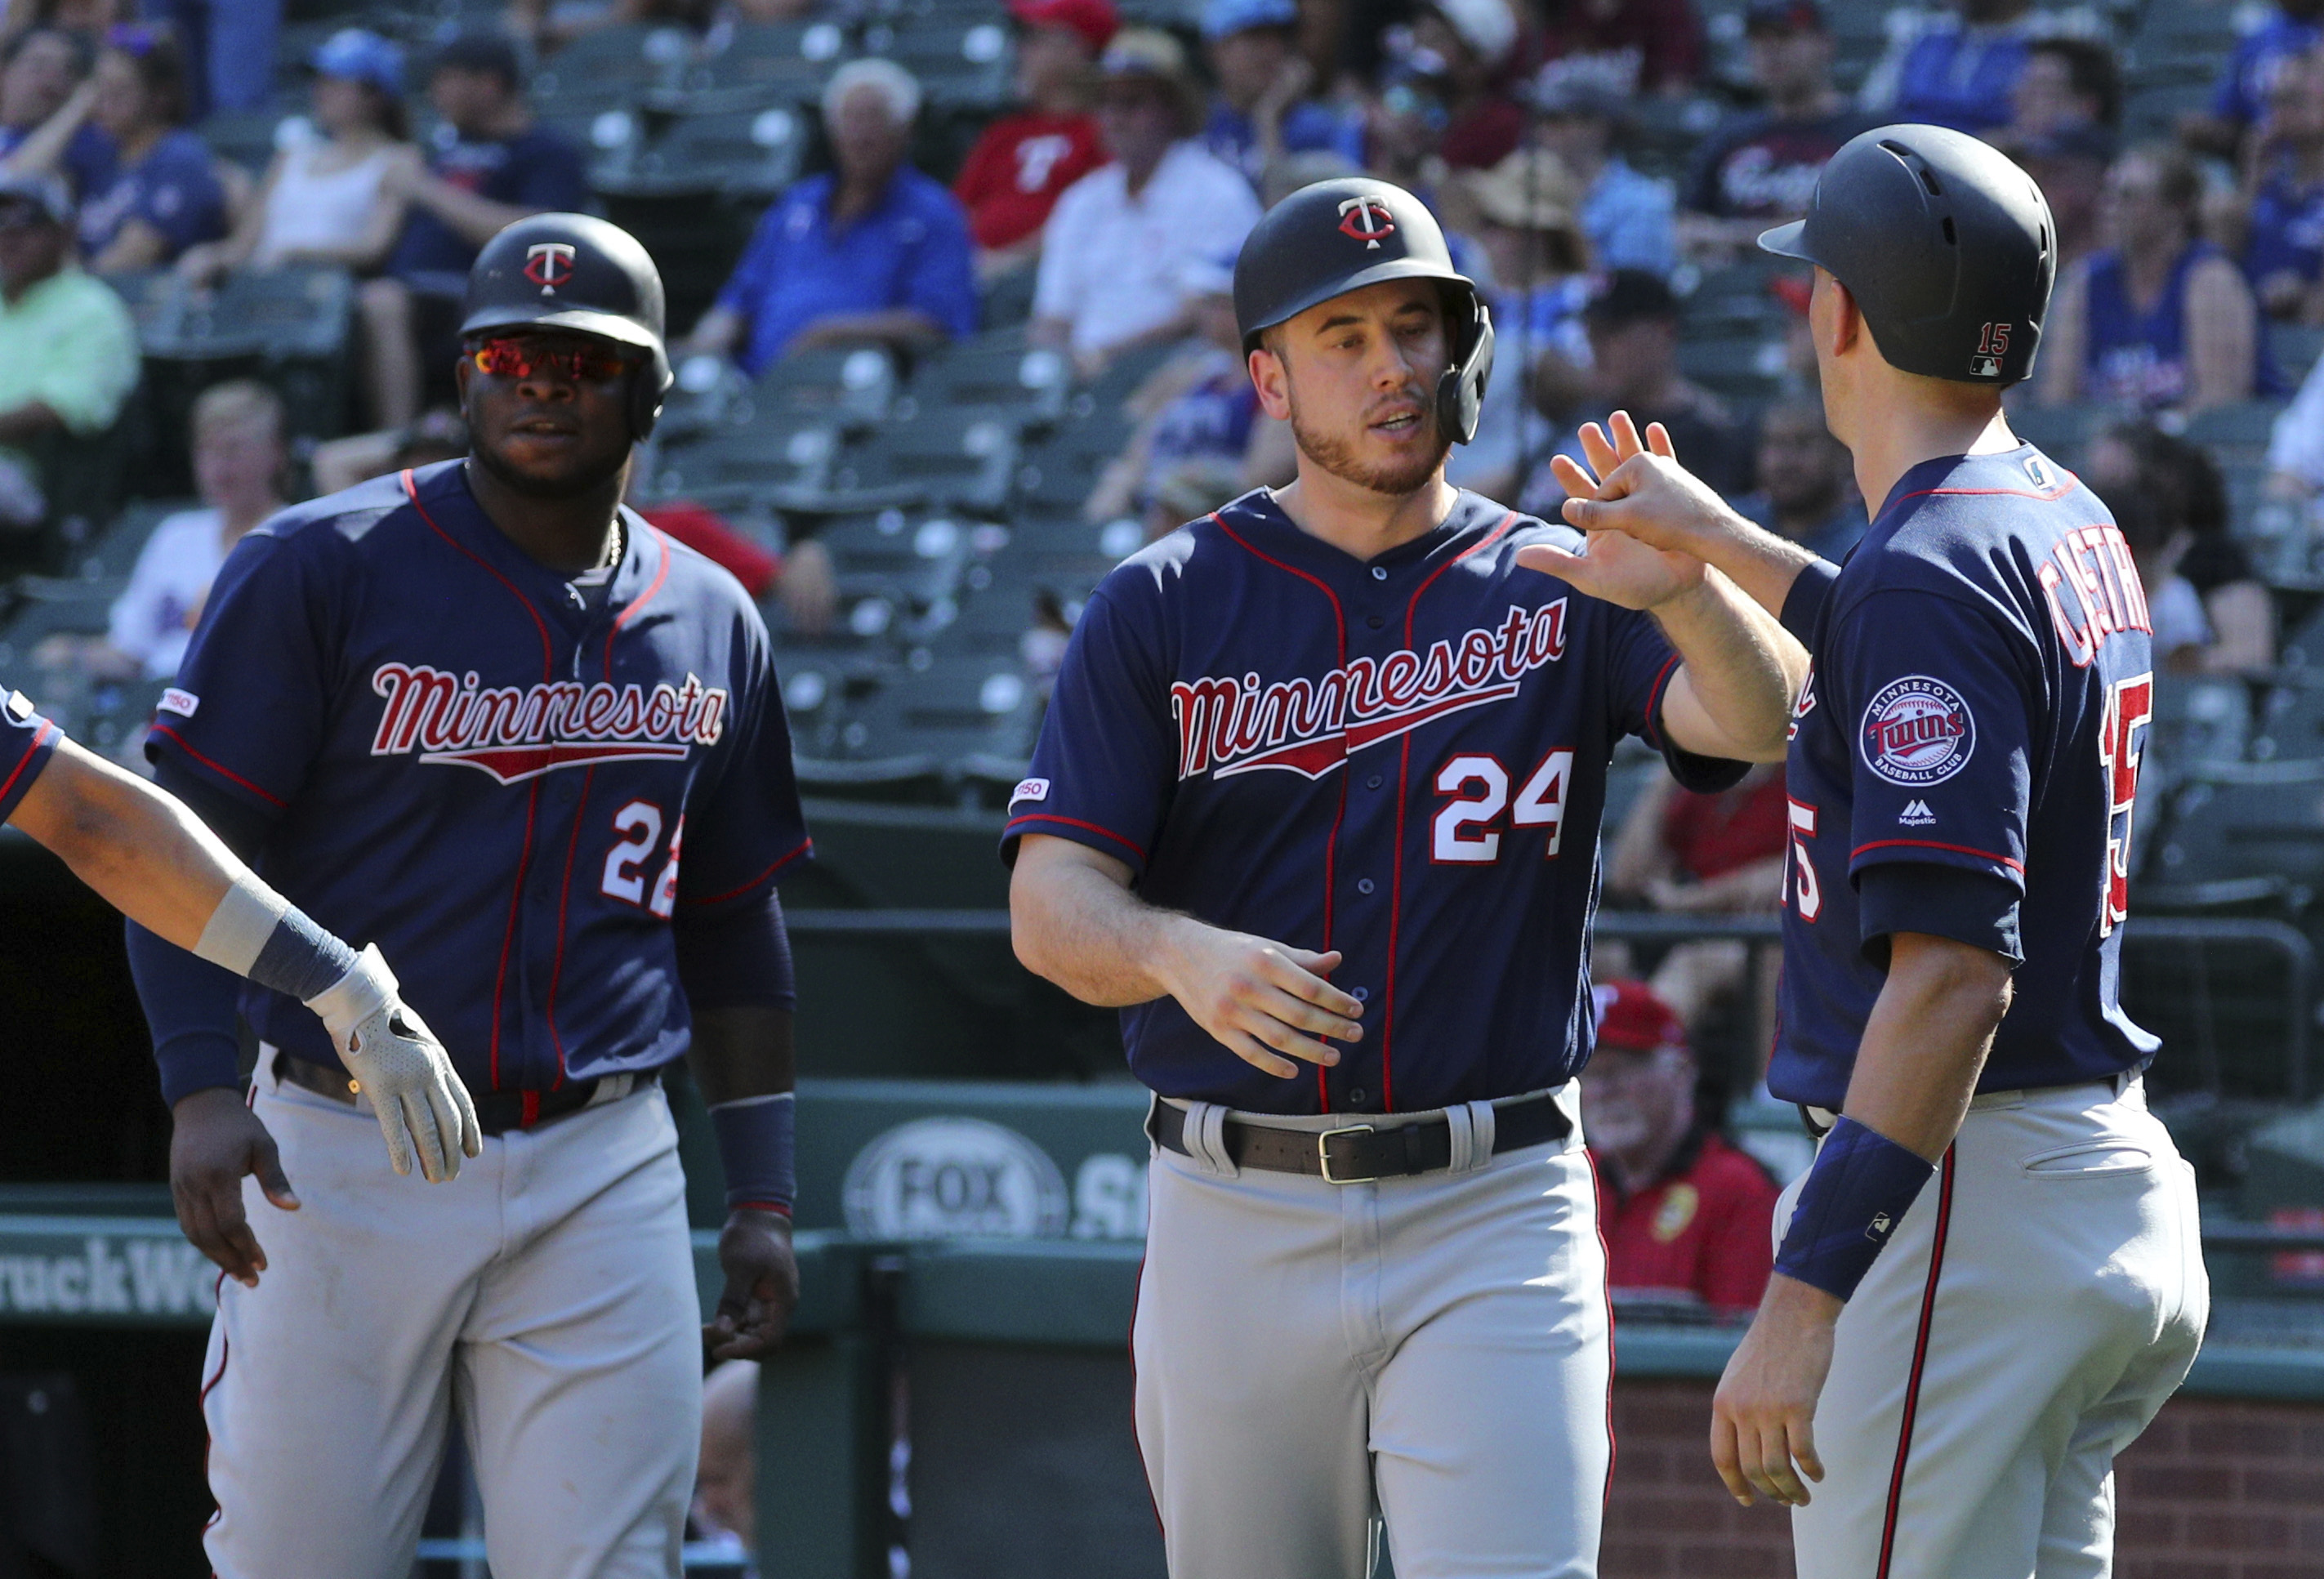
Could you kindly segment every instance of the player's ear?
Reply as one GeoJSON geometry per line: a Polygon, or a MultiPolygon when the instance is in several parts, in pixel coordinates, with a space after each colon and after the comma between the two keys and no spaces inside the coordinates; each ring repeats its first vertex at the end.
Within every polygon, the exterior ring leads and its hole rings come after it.
{"type": "Polygon", "coordinates": [[[1819,269],[1823,277],[1831,303],[1824,332],[1828,337],[1827,350],[1834,356],[1844,355],[1856,345],[1865,333],[1864,321],[1859,308],[1847,287],[1835,277],[1819,269]]]}
{"type": "Polygon", "coordinates": [[[1287,368],[1275,351],[1263,345],[1247,354],[1247,367],[1262,408],[1269,417],[1278,420],[1287,420],[1291,415],[1287,368]]]}

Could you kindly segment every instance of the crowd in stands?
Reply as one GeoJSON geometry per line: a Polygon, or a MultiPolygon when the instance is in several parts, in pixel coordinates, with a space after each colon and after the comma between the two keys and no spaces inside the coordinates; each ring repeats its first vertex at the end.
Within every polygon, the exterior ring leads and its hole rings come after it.
{"type": "MultiPolygon", "coordinates": [[[[2060,275],[2035,377],[2011,408],[2111,504],[2140,564],[2167,668],[2188,676],[2265,676],[2277,657],[2281,588],[2318,573],[2324,427],[2324,0],[2283,0],[2255,21],[2211,0],[2119,5],[1951,0],[1897,8],[1849,0],[938,0],[913,8],[807,0],[527,0],[407,28],[310,3],[285,23],[280,0],[7,0],[0,17],[0,546],[18,569],[69,571],[50,472],[106,434],[125,430],[200,496],[152,529],[105,630],[43,644],[43,659],[103,676],[166,678],[223,552],[280,500],[460,449],[452,383],[461,282],[481,243],[523,213],[617,204],[608,162],[686,119],[695,82],[789,160],[763,189],[688,199],[736,217],[732,245],[669,240],[665,271],[713,269],[670,326],[686,390],[779,390],[792,369],[861,348],[903,381],[954,346],[1014,345],[1054,358],[1080,401],[1065,421],[1120,434],[1112,450],[1080,458],[1059,508],[1120,553],[1244,491],[1291,476],[1290,437],[1252,398],[1231,301],[1235,251],[1266,206],[1309,180],[1366,170],[1421,191],[1492,308],[1499,356],[1477,441],[1453,454],[1454,480],[1547,514],[1561,500],[1549,457],[1578,452],[1578,424],[1618,405],[1666,427],[1684,461],[1765,526],[1837,559],[1868,525],[1849,457],[1824,430],[1804,341],[1805,285],[1753,249],[1759,231],[1803,211],[1821,164],[1848,139],[1887,119],[1933,120],[1986,138],[2023,162],[2051,200],[2060,275]],[[352,282],[337,406],[283,401],[237,363],[168,405],[137,388],[156,300],[198,305],[249,282],[321,273],[352,282]],[[884,44],[930,16],[964,25],[957,62],[884,44]],[[784,39],[785,70],[755,78],[730,62],[784,39]],[[2198,437],[2233,419],[2233,455],[2198,437]]],[[[1723,798],[1688,798],[1659,783],[1630,805],[1608,868],[1617,901],[1679,914],[1764,912],[1781,852],[1781,774],[1763,772],[1723,798]]],[[[670,494],[644,466],[634,498],[660,525],[721,558],[799,639],[866,635],[815,512],[670,494]]],[[[1738,946],[1702,945],[1642,969],[1686,1027],[1757,1011],[1756,969],[1738,946]]],[[[1042,585],[1026,594],[1027,660],[1060,645],[1084,587],[1042,585]]]]}

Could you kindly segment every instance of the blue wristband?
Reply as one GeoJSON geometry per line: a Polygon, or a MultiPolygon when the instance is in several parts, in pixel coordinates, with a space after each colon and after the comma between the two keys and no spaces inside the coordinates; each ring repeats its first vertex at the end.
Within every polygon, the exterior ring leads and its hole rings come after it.
{"type": "Polygon", "coordinates": [[[790,1215],[796,1194],[795,1098],[791,1092],[742,1098],[709,1109],[726,1181],[726,1199],[729,1209],[748,1208],[790,1215]]]}
{"type": "Polygon", "coordinates": [[[1775,1270],[1848,1301],[1934,1171],[1932,1164],[1850,1118],[1841,1115],[1822,1143],[1801,1192],[1774,1267],[1775,1270]]]}

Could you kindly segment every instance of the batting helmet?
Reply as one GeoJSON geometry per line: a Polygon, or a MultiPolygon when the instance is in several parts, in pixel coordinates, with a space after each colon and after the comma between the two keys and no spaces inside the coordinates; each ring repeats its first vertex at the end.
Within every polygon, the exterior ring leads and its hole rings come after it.
{"type": "Polygon", "coordinates": [[[633,438],[642,441],[653,429],[672,377],[666,347],[664,289],[657,267],[641,245],[629,233],[599,218],[571,213],[543,213],[517,220],[498,232],[484,247],[468,275],[460,334],[465,337],[514,325],[567,330],[597,337],[648,352],[648,365],[632,381],[631,422],[633,438]]]}
{"type": "Polygon", "coordinates": [[[1333,298],[1388,280],[1423,279],[1442,282],[1444,295],[1451,363],[1439,380],[1434,398],[1440,429],[1459,443],[1473,439],[1492,360],[1493,333],[1489,311],[1473,282],[1454,269],[1441,227],[1418,198],[1390,183],[1368,178],[1345,178],[1314,183],[1289,195],[1267,213],[1247,236],[1235,263],[1232,297],[1246,354],[1259,347],[1262,332],[1333,298]]]}
{"type": "Polygon", "coordinates": [[[1877,127],[1852,138],[1823,167],[1807,217],[1763,234],[1764,250],[1819,263],[1849,288],[1884,359],[1901,371],[1948,380],[2006,386],[2027,378],[2034,363],[2056,271],[2055,229],[2047,203],[2034,180],[2008,158],[1976,138],[1939,126],[1907,124],[1877,127]]]}

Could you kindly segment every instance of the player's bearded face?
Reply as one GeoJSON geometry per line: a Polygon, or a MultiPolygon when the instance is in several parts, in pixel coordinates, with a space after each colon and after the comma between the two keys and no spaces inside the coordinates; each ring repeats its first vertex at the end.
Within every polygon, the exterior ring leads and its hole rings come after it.
{"type": "MultiPolygon", "coordinates": [[[[1326,330],[1311,344],[1300,344],[1298,323],[1283,360],[1289,420],[1299,449],[1310,462],[1342,480],[1388,496],[1411,495],[1425,485],[1443,464],[1451,444],[1439,427],[1433,391],[1444,364],[1444,331],[1433,290],[1391,285],[1371,287],[1342,300],[1360,309],[1360,323],[1326,330]]],[[[1347,313],[1335,303],[1314,310],[1320,314],[1347,313]]]]}
{"type": "MultiPolygon", "coordinates": [[[[515,494],[541,500],[574,499],[600,491],[619,476],[632,452],[628,407],[628,380],[637,373],[626,368],[610,377],[572,376],[545,357],[532,377],[485,374],[475,370],[473,358],[463,360],[462,375],[474,456],[482,466],[515,494]]],[[[602,350],[603,342],[581,337],[529,336],[527,344],[551,351],[567,345],[602,350]]]]}

